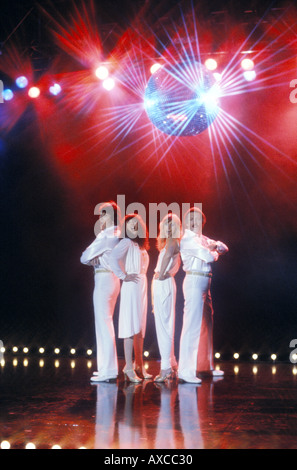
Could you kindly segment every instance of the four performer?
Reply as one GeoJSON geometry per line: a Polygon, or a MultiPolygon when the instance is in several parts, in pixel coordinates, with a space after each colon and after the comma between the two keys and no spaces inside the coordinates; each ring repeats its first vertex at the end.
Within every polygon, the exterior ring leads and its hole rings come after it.
{"type": "MultiPolygon", "coordinates": [[[[207,371],[214,375],[223,375],[224,371],[215,371],[213,361],[213,311],[210,287],[212,274],[211,264],[228,251],[228,247],[222,242],[212,240],[201,234],[207,218],[198,208],[193,207],[186,214],[184,220],[184,232],[181,238],[181,222],[175,214],[167,214],[161,222],[157,243],[159,254],[152,284],[152,299],[157,339],[161,360],[160,372],[155,378],[155,382],[163,382],[173,377],[178,372],[179,381],[193,383],[200,383],[197,372],[207,371]],[[176,289],[175,276],[179,269],[182,260],[185,276],[183,284],[184,304],[183,324],[181,333],[178,365],[175,357],[174,344],[176,289]]],[[[120,290],[119,328],[118,336],[124,340],[125,365],[123,372],[126,380],[137,383],[153,377],[143,368],[143,342],[145,334],[147,315],[147,272],[149,261],[148,251],[149,246],[146,226],[138,214],[130,214],[125,217],[119,230],[115,222],[120,216],[119,209],[115,203],[111,202],[100,205],[98,225],[100,231],[96,239],[82,254],[81,262],[94,267],[95,275],[95,286],[93,295],[97,352],[97,370],[91,378],[93,382],[116,380],[118,368],[113,321],[113,314],[116,301],[120,290]]]]}

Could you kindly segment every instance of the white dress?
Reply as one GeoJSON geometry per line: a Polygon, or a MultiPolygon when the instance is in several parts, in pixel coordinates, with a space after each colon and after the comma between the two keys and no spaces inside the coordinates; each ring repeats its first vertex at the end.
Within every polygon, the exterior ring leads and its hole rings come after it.
{"type": "Polygon", "coordinates": [[[129,238],[123,238],[113,250],[110,257],[110,266],[115,275],[120,279],[124,279],[127,274],[138,274],[139,278],[138,282],[134,282],[130,281],[122,283],[121,291],[119,317],[119,325],[118,334],[119,338],[127,338],[132,336],[141,332],[143,337],[145,336],[147,313],[147,279],[146,275],[149,262],[149,257],[147,251],[140,248],[138,244],[129,238]]]}
{"type": "Polygon", "coordinates": [[[219,255],[229,250],[222,242],[215,242],[217,245],[217,250],[211,252],[208,247],[213,241],[204,236],[199,236],[190,230],[186,230],[181,242],[180,250],[183,263],[183,268],[186,274],[183,284],[183,290],[185,302],[184,309],[183,325],[180,342],[179,363],[178,373],[180,378],[194,378],[198,369],[202,370],[213,369],[212,338],[212,308],[210,291],[211,279],[211,263],[218,260],[219,255]],[[199,365],[200,356],[205,358],[206,365],[199,365]],[[201,341],[201,330],[203,333],[203,341],[201,341]]]}
{"type": "Polygon", "coordinates": [[[113,377],[117,376],[118,372],[118,365],[113,318],[115,305],[120,289],[120,281],[111,270],[109,264],[109,260],[112,249],[119,243],[116,227],[112,226],[100,232],[94,241],[83,253],[80,260],[83,264],[90,265],[90,261],[99,255],[99,263],[94,268],[94,273],[95,277],[94,282],[93,301],[95,322],[97,369],[100,376],[113,377]]]}
{"type": "MultiPolygon", "coordinates": [[[[176,297],[176,285],[174,277],[176,274],[180,266],[180,254],[176,253],[170,260],[164,274],[168,273],[170,277],[163,280],[153,279],[152,288],[156,331],[158,344],[161,357],[161,369],[166,370],[173,367],[176,367],[177,364],[174,352],[175,309],[176,297]]],[[[166,246],[160,251],[155,271],[155,272],[159,272],[162,264],[162,261],[166,251],[166,246]]]]}

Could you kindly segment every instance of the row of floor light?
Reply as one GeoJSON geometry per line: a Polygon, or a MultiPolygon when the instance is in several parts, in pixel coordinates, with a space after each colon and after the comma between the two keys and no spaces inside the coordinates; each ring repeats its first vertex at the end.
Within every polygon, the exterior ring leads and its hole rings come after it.
{"type": "MultiPolygon", "coordinates": [[[[114,78],[110,76],[109,68],[104,64],[99,66],[95,69],[94,74],[102,83],[103,88],[108,91],[110,91],[114,88],[116,83],[114,78]]],[[[244,78],[248,81],[254,80],[257,77],[254,69],[254,61],[249,58],[244,58],[241,62],[241,67],[243,71],[244,78]]],[[[221,74],[216,71],[218,64],[214,58],[208,58],[204,63],[205,67],[214,74],[215,80],[220,80],[221,74]]],[[[59,96],[63,89],[59,83],[53,82],[49,87],[47,91],[50,94],[54,96],[59,96]]],[[[18,76],[15,81],[16,86],[20,89],[26,89],[30,83],[26,76],[18,76]]],[[[33,99],[39,98],[41,90],[38,86],[34,85],[28,88],[28,96],[33,99]]],[[[13,89],[7,88],[2,91],[2,97],[4,101],[9,101],[13,99],[14,94],[13,89]]],[[[164,64],[156,62],[149,68],[152,75],[164,65],[164,64]]]]}
{"type": "MultiPolygon", "coordinates": [[[[3,440],[0,444],[0,448],[4,450],[5,449],[10,449],[11,447],[11,445],[9,441],[7,440],[3,440]]],[[[32,442],[28,442],[25,446],[25,449],[36,449],[36,445],[32,442]]],[[[59,445],[54,445],[50,448],[53,449],[61,449],[63,448],[59,445]]],[[[86,449],[86,447],[82,446],[77,449],[86,449]]]]}
{"type": "MultiPolygon", "coordinates": [[[[9,350],[15,354],[22,353],[26,355],[29,354],[30,350],[28,347],[24,347],[20,348],[15,346],[9,350]]],[[[69,348],[69,355],[74,355],[79,354],[75,348],[69,348]]],[[[87,356],[93,356],[93,350],[89,348],[84,351],[87,356]]],[[[42,355],[46,353],[45,347],[40,347],[38,350],[38,354],[42,355]]],[[[256,361],[259,359],[259,355],[256,353],[254,353],[250,356],[252,360],[256,361]]],[[[61,349],[57,347],[58,348],[54,348],[52,352],[57,355],[61,354],[61,349]]],[[[276,361],[278,357],[277,354],[274,353],[269,356],[272,361],[276,361]]],[[[233,359],[237,360],[240,358],[240,354],[236,351],[233,355],[233,359]]],[[[217,351],[214,356],[217,360],[221,359],[221,354],[217,351]]],[[[7,352],[6,349],[3,345],[0,349],[0,353],[5,354],[3,353],[7,352]]],[[[149,357],[150,353],[146,349],[143,353],[144,357],[149,357]]],[[[297,362],[297,354],[292,354],[292,359],[297,362]]]]}

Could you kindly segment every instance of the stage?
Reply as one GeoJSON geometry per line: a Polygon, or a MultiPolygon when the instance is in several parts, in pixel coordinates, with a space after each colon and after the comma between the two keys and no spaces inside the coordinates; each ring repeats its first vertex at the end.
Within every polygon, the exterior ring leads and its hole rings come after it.
{"type": "MultiPolygon", "coordinates": [[[[60,448],[65,449],[194,449],[293,449],[297,448],[296,439],[297,397],[296,390],[297,379],[295,365],[288,363],[258,362],[218,362],[217,366],[226,372],[223,378],[202,377],[202,384],[194,385],[174,381],[159,385],[148,379],[139,385],[125,383],[122,372],[116,383],[90,384],[90,378],[95,366],[95,358],[46,357],[5,355],[0,369],[1,383],[1,399],[0,440],[2,448],[19,449],[31,448],[44,449],[60,448]]],[[[146,363],[150,372],[156,376],[159,371],[159,361],[149,359],[146,363]]],[[[120,360],[120,370],[124,361],[120,360]]]]}

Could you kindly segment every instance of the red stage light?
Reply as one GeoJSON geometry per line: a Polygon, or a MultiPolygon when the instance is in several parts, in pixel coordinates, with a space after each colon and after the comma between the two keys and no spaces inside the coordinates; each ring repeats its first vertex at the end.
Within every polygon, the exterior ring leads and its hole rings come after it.
{"type": "Polygon", "coordinates": [[[241,61],[241,66],[244,70],[249,71],[249,70],[253,70],[254,66],[254,63],[252,59],[251,59],[246,58],[241,61]]]}
{"type": "Polygon", "coordinates": [[[39,88],[34,86],[29,89],[28,94],[30,98],[35,98],[39,97],[40,93],[40,89],[39,88]]]}
{"type": "Polygon", "coordinates": [[[209,58],[205,61],[205,67],[209,70],[215,70],[217,67],[217,61],[215,59],[209,58]]]}

